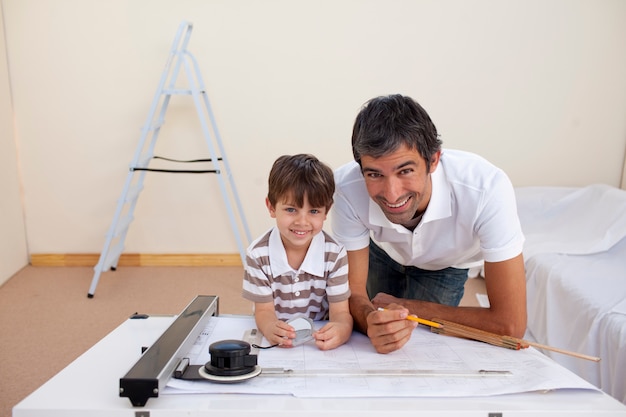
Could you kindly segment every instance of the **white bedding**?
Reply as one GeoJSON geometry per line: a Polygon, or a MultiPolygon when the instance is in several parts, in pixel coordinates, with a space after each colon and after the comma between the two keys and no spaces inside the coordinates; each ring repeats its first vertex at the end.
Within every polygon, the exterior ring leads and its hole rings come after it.
{"type": "Polygon", "coordinates": [[[528,302],[528,322],[527,337],[541,343],[598,357],[602,360],[597,363],[547,351],[543,352],[626,405],[626,191],[602,185],[580,188],[532,187],[517,188],[518,209],[526,240],[524,251],[527,280],[528,302]]]}

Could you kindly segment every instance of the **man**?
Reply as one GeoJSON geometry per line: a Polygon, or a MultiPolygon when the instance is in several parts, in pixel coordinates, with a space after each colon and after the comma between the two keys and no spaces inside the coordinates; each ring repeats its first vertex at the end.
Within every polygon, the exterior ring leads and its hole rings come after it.
{"type": "Polygon", "coordinates": [[[526,290],[522,251],[524,239],[517,214],[514,190],[505,173],[477,155],[455,150],[442,150],[435,126],[424,109],[409,97],[395,95],[371,99],[358,114],[353,128],[352,145],[355,161],[341,167],[335,171],[336,191],[332,222],[334,235],[348,249],[350,306],[356,329],[367,334],[378,353],[387,353],[401,348],[409,339],[416,323],[405,319],[409,313],[427,319],[440,318],[498,334],[522,337],[526,327],[526,290]],[[468,275],[468,269],[484,263],[485,282],[490,303],[490,308],[458,307],[468,275]]]}

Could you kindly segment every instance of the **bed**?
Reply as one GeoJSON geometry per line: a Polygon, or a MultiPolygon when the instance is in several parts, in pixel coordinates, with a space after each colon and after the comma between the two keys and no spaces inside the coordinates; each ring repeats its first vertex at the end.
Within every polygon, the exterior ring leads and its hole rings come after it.
{"type": "Polygon", "coordinates": [[[545,187],[524,187],[516,189],[519,216],[526,238],[524,253],[527,280],[528,324],[526,338],[545,344],[598,357],[602,360],[597,363],[547,351],[544,353],[626,405],[626,191],[605,185],[593,185],[579,188],[545,187]]]}

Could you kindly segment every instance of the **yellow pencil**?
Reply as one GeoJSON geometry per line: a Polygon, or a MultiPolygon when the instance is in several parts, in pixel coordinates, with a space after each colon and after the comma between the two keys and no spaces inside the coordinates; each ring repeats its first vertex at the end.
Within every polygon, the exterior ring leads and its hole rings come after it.
{"type": "Polygon", "coordinates": [[[418,322],[418,323],[430,326],[430,327],[441,328],[443,327],[443,325],[439,323],[424,319],[418,317],[414,315],[410,315],[405,318],[408,320],[418,322]]]}
{"type": "MultiPolygon", "coordinates": [[[[414,315],[409,315],[405,318],[408,320],[420,323],[421,324],[427,325],[431,327],[440,328],[444,327],[443,326],[442,324],[428,320],[420,318],[414,315]]],[[[384,311],[387,309],[382,308],[377,309],[380,311],[384,311]]]]}

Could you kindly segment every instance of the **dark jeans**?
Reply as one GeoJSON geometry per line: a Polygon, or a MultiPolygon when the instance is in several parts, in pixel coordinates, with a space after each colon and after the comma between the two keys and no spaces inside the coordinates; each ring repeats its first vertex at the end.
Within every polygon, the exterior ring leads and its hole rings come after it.
{"type": "Polygon", "coordinates": [[[368,297],[373,298],[377,293],[382,292],[401,298],[429,301],[457,307],[464,293],[464,286],[468,276],[468,270],[449,267],[442,270],[433,271],[425,270],[412,266],[404,266],[396,262],[374,243],[370,240],[369,251],[369,271],[367,285],[368,297]]]}

